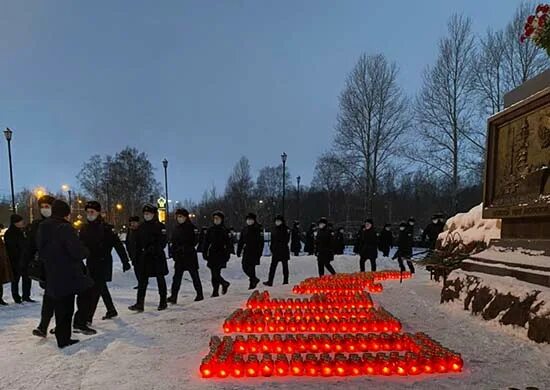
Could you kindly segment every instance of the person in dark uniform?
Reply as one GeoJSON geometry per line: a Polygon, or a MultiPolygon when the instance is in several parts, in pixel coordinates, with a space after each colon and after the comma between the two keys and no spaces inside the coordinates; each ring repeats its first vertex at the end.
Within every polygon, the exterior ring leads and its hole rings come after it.
{"type": "MultiPolygon", "coordinates": [[[[140,219],[139,216],[133,216],[129,218],[129,226],[126,237],[125,242],[126,250],[134,268],[134,272],[137,280],[138,280],[138,269],[137,265],[139,260],[137,254],[137,230],[139,226],[140,219]]],[[[133,288],[138,290],[138,285],[133,288]]]]}
{"type": "Polygon", "coordinates": [[[137,303],[129,307],[130,311],[143,312],[146,293],[150,277],[155,277],[157,281],[157,285],[160,298],[158,309],[160,311],[167,309],[167,288],[165,277],[169,272],[167,262],[165,251],[164,251],[167,244],[167,233],[165,225],[159,221],[157,208],[150,204],[146,204],[143,208],[143,217],[144,221],[139,227],[137,231],[137,254],[138,282],[137,303]]]}
{"type": "Polygon", "coordinates": [[[101,297],[107,310],[103,320],[111,319],[117,317],[118,313],[114,305],[107,283],[112,281],[112,277],[113,259],[111,254],[114,247],[123,265],[123,272],[128,271],[131,267],[129,259],[125,249],[121,241],[118,236],[114,231],[112,225],[106,223],[101,216],[101,206],[99,202],[95,201],[89,201],[85,206],[86,217],[87,221],[80,230],[79,237],[89,253],[86,260],[86,264],[88,272],[94,282],[94,286],[91,298],[89,315],[87,321],[91,324],[100,298],[101,297]]]}
{"type": "Polygon", "coordinates": [[[229,230],[230,237],[231,243],[231,254],[236,254],[235,247],[237,243],[237,234],[234,228],[235,227],[230,227],[229,230]]]}
{"type": "Polygon", "coordinates": [[[363,229],[364,231],[364,225],[360,225],[359,229],[355,236],[355,241],[353,251],[354,254],[359,255],[360,255],[360,249],[362,244],[361,244],[363,229]]]}
{"type": "Polygon", "coordinates": [[[263,227],[257,221],[257,216],[253,213],[249,213],[246,217],[246,226],[242,229],[237,249],[237,256],[242,258],[242,266],[243,272],[249,277],[249,290],[255,289],[260,280],[257,278],[256,271],[256,266],[260,265],[260,260],[263,253],[265,243],[264,238],[263,227]]]}
{"type": "Polygon", "coordinates": [[[399,266],[402,273],[406,270],[403,261],[406,260],[408,266],[411,273],[415,272],[414,266],[411,260],[412,256],[413,239],[410,224],[405,222],[401,222],[399,230],[399,235],[397,244],[398,248],[396,253],[393,258],[398,260],[399,266]]]}
{"type": "Polygon", "coordinates": [[[443,222],[441,220],[440,215],[436,214],[432,216],[432,221],[426,227],[423,232],[422,237],[422,242],[425,243],[426,247],[432,250],[435,249],[437,241],[439,234],[443,232],[444,226],[443,222]]]}
{"type": "Polygon", "coordinates": [[[345,250],[345,232],[343,227],[339,228],[335,235],[334,244],[334,249],[335,255],[343,255],[345,250]]]}
{"type": "Polygon", "coordinates": [[[19,304],[23,302],[23,300],[28,301],[30,300],[31,292],[31,280],[23,269],[22,261],[23,259],[23,251],[27,244],[24,228],[25,224],[23,219],[20,215],[14,214],[10,216],[10,225],[4,235],[4,240],[8,257],[13,271],[13,279],[11,283],[11,291],[14,302],[19,304]],[[19,294],[19,281],[22,280],[22,295],[19,294]]]}
{"type": "Polygon", "coordinates": [[[379,241],[379,247],[380,251],[382,251],[384,257],[388,257],[390,252],[390,250],[393,245],[393,234],[391,230],[391,224],[386,224],[380,234],[379,241]]]}
{"type": "MultiPolygon", "coordinates": [[[[53,201],[51,218],[49,218],[39,225],[36,243],[40,258],[44,262],[46,278],[45,295],[49,297],[53,305],[56,321],[56,327],[55,334],[59,348],[64,348],[74,344],[79,341],[71,338],[71,323],[74,310],[74,302],[75,294],[80,294],[90,290],[94,283],[86,274],[85,267],[82,261],[88,254],[86,249],[79,240],[76,232],[67,219],[70,215],[70,208],[68,204],[59,200],[53,201]]],[[[77,321],[75,317],[75,330],[77,327],[77,321]]]]}
{"type": "Polygon", "coordinates": [[[197,251],[198,253],[202,253],[203,251],[204,242],[208,228],[203,226],[200,231],[199,237],[198,240],[197,251]]]}
{"type": "Polygon", "coordinates": [[[369,218],[365,220],[364,228],[361,234],[361,245],[359,250],[360,252],[360,271],[365,273],[365,264],[368,259],[371,265],[371,271],[374,272],[376,271],[376,262],[378,254],[378,239],[376,231],[374,227],[373,220],[369,218]]]}
{"type": "Polygon", "coordinates": [[[302,244],[301,239],[302,233],[300,227],[300,223],[299,221],[295,221],[291,232],[291,250],[295,257],[299,256],[302,248],[302,244]]]}
{"type": "Polygon", "coordinates": [[[309,256],[313,256],[315,253],[315,240],[316,224],[312,223],[310,226],[309,230],[307,231],[306,236],[304,250],[309,256]]]}
{"type": "Polygon", "coordinates": [[[334,233],[330,230],[328,226],[328,222],[326,218],[321,218],[319,221],[315,248],[316,246],[318,268],[319,276],[324,276],[324,270],[327,269],[332,275],[336,274],[336,272],[330,263],[334,260],[333,243],[334,237],[334,233]]]}
{"type": "MultiPolygon", "coordinates": [[[[37,234],[40,224],[52,216],[52,205],[55,199],[51,196],[45,195],[38,199],[38,203],[40,211],[41,218],[34,220],[27,229],[27,238],[26,245],[23,256],[23,268],[27,270],[31,262],[37,263],[40,265],[35,269],[43,269],[43,264],[37,255],[37,234]]],[[[48,328],[52,317],[54,316],[54,301],[49,296],[45,294],[42,301],[41,318],[39,325],[33,331],[33,335],[40,337],[46,337],[48,328]]],[[[29,273],[29,277],[37,279],[41,279],[46,275],[34,275],[29,273]]],[[[45,289],[45,283],[40,283],[41,287],[45,289]]]]}
{"type": "Polygon", "coordinates": [[[270,248],[272,254],[272,258],[269,271],[268,280],[262,284],[269,286],[273,286],[273,282],[278,264],[282,262],[283,274],[283,285],[289,284],[289,273],[288,262],[290,259],[290,250],[289,246],[290,236],[290,232],[282,215],[277,215],[274,220],[275,226],[273,227],[271,235],[270,248]]]}
{"type": "Polygon", "coordinates": [[[219,211],[215,211],[212,215],[213,220],[213,224],[206,233],[203,250],[203,257],[207,262],[207,266],[211,272],[211,278],[213,290],[212,297],[218,297],[220,285],[222,288],[222,295],[226,294],[230,285],[228,281],[224,279],[220,272],[225,268],[231,256],[231,250],[232,244],[229,231],[224,224],[225,216],[223,212],[219,211]]]}
{"type": "Polygon", "coordinates": [[[196,294],[194,301],[201,301],[204,299],[202,286],[199,274],[199,266],[196,248],[198,236],[198,232],[196,226],[190,221],[189,212],[185,209],[179,209],[175,212],[177,224],[172,233],[170,248],[171,255],[175,262],[174,269],[175,269],[171,288],[171,296],[167,299],[170,304],[176,304],[184,272],[188,271],[191,277],[196,294]]]}

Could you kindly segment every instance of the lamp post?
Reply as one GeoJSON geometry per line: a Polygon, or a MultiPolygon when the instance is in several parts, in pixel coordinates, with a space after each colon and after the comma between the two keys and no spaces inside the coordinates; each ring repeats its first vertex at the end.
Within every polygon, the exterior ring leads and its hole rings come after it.
{"type": "Polygon", "coordinates": [[[283,174],[282,187],[283,185],[282,192],[282,214],[283,220],[285,217],[285,205],[286,185],[286,167],[287,155],[284,151],[281,156],[282,161],[283,165],[283,174]]]}
{"type": "Polygon", "coordinates": [[[120,223],[119,218],[117,217],[119,217],[118,213],[120,213],[123,209],[123,205],[121,203],[117,203],[115,207],[117,212],[116,214],[115,212],[115,226],[117,226],[117,223],[120,223]]]}
{"type": "Polygon", "coordinates": [[[168,179],[167,172],[168,164],[168,160],[165,158],[162,163],[163,163],[165,180],[165,188],[166,208],[166,225],[168,229],[169,219],[169,207],[168,198],[169,200],[168,191],[168,179]]]}
{"type": "Polygon", "coordinates": [[[10,174],[11,196],[12,209],[12,213],[16,213],[15,197],[14,188],[13,172],[12,163],[11,142],[13,133],[11,129],[7,128],[4,132],[5,137],[7,141],[8,146],[9,166],[10,174]]]}
{"type": "Polygon", "coordinates": [[[71,217],[72,215],[72,191],[70,187],[66,184],[65,184],[63,185],[62,186],[62,190],[68,194],[68,201],[71,212],[71,217]]]}
{"type": "Polygon", "coordinates": [[[297,176],[297,219],[299,222],[300,218],[300,187],[301,177],[299,176],[297,176]]]}

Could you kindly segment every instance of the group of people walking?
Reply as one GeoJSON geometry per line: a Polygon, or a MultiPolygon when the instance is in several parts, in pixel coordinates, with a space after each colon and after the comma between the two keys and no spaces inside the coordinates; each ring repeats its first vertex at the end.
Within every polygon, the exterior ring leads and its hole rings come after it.
{"type": "MultiPolygon", "coordinates": [[[[176,304],[184,273],[189,272],[196,293],[195,302],[205,299],[199,272],[198,252],[201,252],[211,275],[212,297],[226,294],[231,284],[221,275],[233,253],[242,259],[242,269],[249,280],[249,289],[255,289],[260,282],[256,269],[264,252],[265,243],[264,230],[254,213],[247,214],[237,243],[233,232],[225,226],[224,212],[217,211],[212,214],[212,226],[199,231],[193,223],[187,210],[179,208],[175,213],[177,223],[169,238],[164,224],[159,221],[157,208],[147,203],[142,210],[142,222],[138,216],[131,217],[124,245],[112,226],[102,219],[100,202],[90,201],[85,205],[86,221],[78,232],[69,221],[71,209],[67,203],[47,195],[39,198],[40,216],[26,230],[23,218],[12,214],[10,226],[0,244],[0,259],[7,258],[9,267],[0,267],[0,281],[11,280],[12,296],[16,303],[34,302],[31,297],[32,279],[37,280],[44,291],[40,321],[33,334],[39,337],[47,337],[51,319],[55,316],[56,327],[49,332],[54,333],[59,347],[63,348],[79,341],[72,338],[72,331],[89,335],[97,333],[92,327],[99,300],[103,300],[106,310],[101,319],[107,320],[117,317],[118,313],[108,287],[113,275],[113,248],[118,255],[125,273],[133,267],[137,282],[136,303],[128,308],[135,312],[143,312],[149,278],[156,278],[159,297],[158,311],[166,310],[169,304],[176,304]],[[174,272],[169,296],[165,277],[169,274],[168,257],[174,259],[174,272]]],[[[331,264],[337,254],[343,254],[346,243],[344,229],[335,230],[326,218],[322,218],[303,235],[298,221],[289,229],[283,216],[277,215],[274,220],[269,243],[271,262],[265,286],[273,286],[280,262],[282,270],[282,284],[289,284],[289,261],[292,253],[297,257],[302,251],[302,241],[304,251],[317,257],[318,275],[337,273],[331,264]]],[[[357,235],[354,252],[359,255],[359,268],[363,273],[368,259],[374,272],[379,249],[386,257],[394,243],[390,224],[377,234],[372,219],[367,219],[357,235]]],[[[412,257],[414,218],[400,224],[396,256],[402,272],[407,262],[410,271],[414,272],[412,257]]],[[[425,231],[425,237],[434,245],[442,226],[441,218],[434,216],[432,223],[425,231]]]]}

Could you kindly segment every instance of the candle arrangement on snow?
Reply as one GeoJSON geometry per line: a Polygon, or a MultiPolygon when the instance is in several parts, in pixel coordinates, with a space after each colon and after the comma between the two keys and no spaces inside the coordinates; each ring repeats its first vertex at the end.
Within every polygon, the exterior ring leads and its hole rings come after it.
{"type": "Polygon", "coordinates": [[[460,354],[443,347],[423,333],[401,333],[401,322],[381,307],[374,308],[370,294],[364,290],[381,293],[382,287],[378,281],[410,278],[411,274],[394,271],[382,271],[372,273],[342,274],[306,279],[292,290],[297,294],[311,294],[310,298],[273,299],[268,292],[253,292],[247,301],[245,309],[238,309],[225,319],[223,326],[224,333],[241,333],[240,335],[210,338],[210,351],[199,366],[202,378],[310,376],[328,377],[332,376],[389,375],[407,376],[412,375],[462,372],[463,364],[460,354]]]}

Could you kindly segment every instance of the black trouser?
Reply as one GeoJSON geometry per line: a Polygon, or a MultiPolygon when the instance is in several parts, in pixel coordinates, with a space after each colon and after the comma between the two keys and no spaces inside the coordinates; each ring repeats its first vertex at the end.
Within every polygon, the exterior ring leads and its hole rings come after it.
{"type": "Polygon", "coordinates": [[[289,280],[289,275],[288,260],[276,260],[272,258],[272,260],[270,266],[268,280],[269,283],[273,283],[277,267],[279,262],[282,263],[283,275],[283,284],[287,284],[289,280]]]}
{"type": "MultiPolygon", "coordinates": [[[[145,299],[148,283],[150,278],[141,274],[138,279],[138,283],[137,302],[139,305],[143,305],[145,299]]],[[[158,290],[161,302],[165,301],[167,297],[167,287],[164,275],[160,275],[156,277],[158,290]]]]}
{"type": "Polygon", "coordinates": [[[371,271],[374,272],[375,272],[377,267],[376,264],[376,260],[377,259],[360,257],[360,270],[361,272],[365,272],[366,269],[365,264],[367,260],[369,260],[371,265],[371,271]]]}
{"type": "Polygon", "coordinates": [[[89,310],[88,322],[92,322],[95,313],[101,296],[108,313],[112,313],[116,311],[111,295],[108,288],[107,282],[99,280],[94,282],[94,286],[92,289],[90,296],[90,303],[89,310]]]}
{"type": "Polygon", "coordinates": [[[139,284],[139,277],[140,279],[139,272],[138,268],[139,266],[137,262],[133,262],[133,267],[134,273],[136,277],[136,279],[138,282],[139,284]]]}
{"type": "MultiPolygon", "coordinates": [[[[403,261],[405,259],[400,256],[398,256],[398,261],[401,272],[402,272],[406,271],[403,261]]],[[[410,259],[406,259],[407,264],[409,269],[411,273],[415,273],[415,269],[413,263],[410,259]]]]}
{"type": "Polygon", "coordinates": [[[221,274],[222,267],[220,266],[211,266],[210,270],[211,272],[211,281],[214,293],[218,293],[219,289],[219,287],[225,285],[229,284],[229,282],[224,279],[221,274]]]}
{"type": "Polygon", "coordinates": [[[32,283],[31,279],[27,276],[19,273],[14,270],[13,280],[11,284],[11,288],[12,296],[14,300],[23,299],[29,299],[31,294],[31,287],[32,283]],[[22,297],[19,293],[19,283],[20,279],[22,283],[22,297]]]}
{"type": "MultiPolygon", "coordinates": [[[[77,311],[74,316],[74,327],[83,327],[87,326],[87,322],[91,322],[90,319],[91,308],[93,304],[94,300],[95,292],[95,284],[94,286],[85,291],[78,294],[76,298],[77,311]]],[[[56,332],[57,330],[57,323],[56,325],[56,332]]]]}
{"type": "Polygon", "coordinates": [[[47,295],[43,296],[41,311],[41,319],[38,328],[42,330],[46,334],[48,329],[51,319],[54,315],[55,307],[55,300],[47,295]]]}
{"type": "Polygon", "coordinates": [[[333,275],[337,273],[336,272],[330,263],[330,261],[328,260],[323,260],[319,258],[317,259],[319,276],[323,276],[325,268],[333,275]]]}
{"type": "MultiPolygon", "coordinates": [[[[178,295],[181,285],[183,275],[186,270],[183,263],[177,262],[175,264],[175,270],[172,282],[171,291],[172,297],[176,297],[178,295]]],[[[193,282],[193,286],[196,292],[197,296],[203,296],[202,284],[200,278],[199,274],[198,269],[187,269],[193,282]]]]}
{"type": "Polygon", "coordinates": [[[255,263],[251,261],[247,261],[243,260],[242,263],[242,267],[243,271],[247,276],[249,279],[250,283],[255,283],[259,281],[259,280],[256,275],[256,263],[255,263]]]}
{"type": "Polygon", "coordinates": [[[300,251],[294,251],[294,256],[298,257],[300,255],[300,251]]]}
{"type": "Polygon", "coordinates": [[[63,347],[68,345],[71,338],[71,322],[74,311],[74,295],[70,295],[62,298],[52,299],[54,306],[56,325],[55,335],[57,342],[59,348],[63,347]]]}
{"type": "Polygon", "coordinates": [[[382,252],[384,257],[388,257],[390,252],[390,248],[389,246],[385,247],[387,246],[380,248],[382,252]]]}

